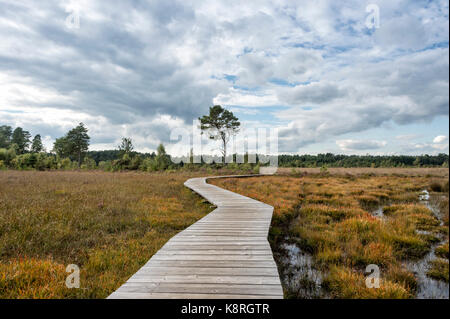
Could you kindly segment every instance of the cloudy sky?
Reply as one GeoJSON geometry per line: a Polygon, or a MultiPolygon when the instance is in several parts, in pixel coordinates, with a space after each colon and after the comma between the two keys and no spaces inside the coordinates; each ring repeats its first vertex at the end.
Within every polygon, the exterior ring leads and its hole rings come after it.
{"type": "Polygon", "coordinates": [[[117,146],[122,135],[132,137],[137,149],[143,151],[154,150],[160,141],[168,144],[171,128],[192,126],[192,120],[206,113],[210,105],[220,104],[233,111],[247,127],[275,127],[279,129],[279,150],[288,153],[399,154],[448,153],[449,105],[449,32],[448,1],[295,1],[291,0],[263,1],[152,1],[94,1],[30,1],[0,0],[0,125],[22,126],[33,134],[41,133],[49,150],[54,140],[81,121],[89,127],[91,138],[91,149],[111,149],[117,146]],[[376,13],[369,4],[375,4],[379,11],[379,19],[371,19],[376,13]]]}

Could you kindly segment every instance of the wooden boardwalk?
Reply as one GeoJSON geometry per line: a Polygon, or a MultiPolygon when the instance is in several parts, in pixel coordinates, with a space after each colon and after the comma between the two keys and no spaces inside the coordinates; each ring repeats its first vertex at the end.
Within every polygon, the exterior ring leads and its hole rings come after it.
{"type": "Polygon", "coordinates": [[[207,183],[205,178],[194,178],[186,181],[185,185],[218,207],[206,216],[172,238],[139,270],[124,284],[107,298],[156,298],[165,299],[174,298],[179,299],[202,298],[225,299],[254,298],[258,299],[271,298],[284,298],[277,268],[267,238],[274,207],[207,183]]]}

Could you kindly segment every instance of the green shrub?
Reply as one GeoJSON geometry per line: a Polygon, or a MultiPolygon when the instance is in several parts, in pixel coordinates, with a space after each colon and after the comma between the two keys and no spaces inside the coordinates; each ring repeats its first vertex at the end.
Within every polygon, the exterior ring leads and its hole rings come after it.
{"type": "Polygon", "coordinates": [[[93,158],[85,157],[81,166],[82,169],[87,169],[91,170],[96,168],[97,166],[95,160],[91,159],[93,158]]]}
{"type": "Polygon", "coordinates": [[[112,162],[110,161],[100,161],[98,165],[98,168],[104,171],[112,171],[112,162]]]}
{"type": "Polygon", "coordinates": [[[65,158],[61,160],[60,160],[57,165],[58,169],[71,169],[72,167],[72,162],[69,158],[65,158]]]}
{"type": "Polygon", "coordinates": [[[14,165],[16,169],[30,169],[35,168],[38,159],[37,158],[37,154],[31,153],[25,153],[27,154],[22,154],[16,157],[14,160],[15,165],[14,165]]]}
{"type": "Polygon", "coordinates": [[[42,171],[46,169],[47,169],[47,163],[46,159],[47,159],[46,155],[42,153],[38,153],[40,154],[37,154],[37,160],[35,164],[35,169],[38,170],[42,171]]]}
{"type": "Polygon", "coordinates": [[[252,170],[252,165],[249,163],[243,163],[245,164],[241,164],[240,167],[241,171],[247,172],[251,172],[252,170]]]}
{"type": "Polygon", "coordinates": [[[16,158],[16,153],[14,147],[10,147],[9,149],[1,148],[0,151],[0,160],[2,160],[6,166],[10,166],[12,161],[12,160],[16,158]]]}
{"type": "Polygon", "coordinates": [[[138,155],[134,156],[136,157],[133,157],[129,166],[128,169],[133,170],[138,170],[142,162],[142,158],[138,155]]]}
{"type": "Polygon", "coordinates": [[[7,157],[7,149],[3,148],[0,148],[0,161],[4,161],[2,162],[6,161],[7,157]]]}

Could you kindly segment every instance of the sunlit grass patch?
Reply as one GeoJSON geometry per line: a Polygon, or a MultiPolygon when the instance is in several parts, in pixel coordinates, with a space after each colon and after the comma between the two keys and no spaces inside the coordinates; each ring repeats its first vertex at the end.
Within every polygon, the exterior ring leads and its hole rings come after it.
{"type": "Polygon", "coordinates": [[[33,258],[19,259],[12,259],[5,262],[0,262],[0,296],[7,299],[28,298],[55,298],[70,295],[70,290],[65,285],[65,279],[68,274],[65,272],[66,268],[63,264],[47,259],[42,260],[33,258]]]}
{"type": "Polygon", "coordinates": [[[405,204],[401,205],[395,205],[388,207],[384,207],[383,212],[387,215],[397,219],[404,219],[410,222],[414,223],[418,230],[431,230],[440,225],[440,221],[436,217],[431,210],[423,205],[419,204],[405,204]]]}
{"type": "Polygon", "coordinates": [[[360,272],[351,270],[351,269],[343,267],[333,266],[325,278],[324,283],[325,286],[334,298],[355,299],[399,299],[412,298],[413,296],[404,285],[380,277],[380,288],[368,288],[366,285],[366,276],[360,272]]]}
{"type": "Polygon", "coordinates": [[[33,172],[1,171],[0,176],[0,262],[2,281],[0,289],[0,298],[15,298],[19,296],[26,298],[104,298],[120,286],[172,237],[202,217],[211,210],[210,205],[203,202],[201,198],[182,185],[191,175],[187,174],[151,173],[60,172],[33,172]],[[81,289],[65,289],[64,279],[67,275],[65,268],[69,263],[80,266],[81,289]]]}

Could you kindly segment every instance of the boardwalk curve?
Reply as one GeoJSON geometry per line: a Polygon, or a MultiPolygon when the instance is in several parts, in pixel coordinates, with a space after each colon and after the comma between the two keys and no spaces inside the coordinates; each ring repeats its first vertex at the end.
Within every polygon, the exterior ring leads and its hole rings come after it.
{"type": "Polygon", "coordinates": [[[184,185],[202,196],[218,208],[173,237],[139,270],[124,284],[107,298],[134,298],[189,299],[201,298],[222,299],[247,299],[284,298],[277,267],[267,238],[273,211],[273,207],[258,201],[206,183],[207,178],[238,177],[243,176],[224,176],[220,177],[211,177],[193,178],[186,181],[184,185]]]}

